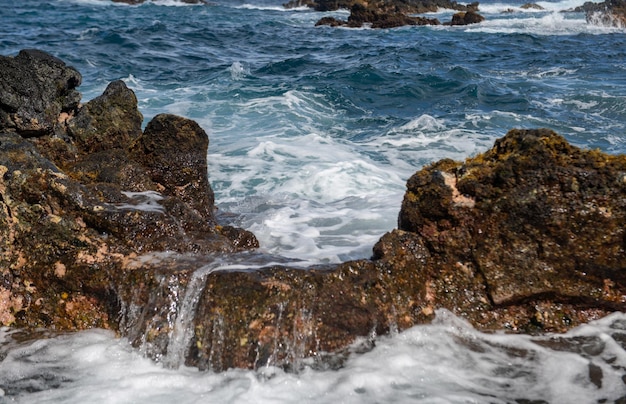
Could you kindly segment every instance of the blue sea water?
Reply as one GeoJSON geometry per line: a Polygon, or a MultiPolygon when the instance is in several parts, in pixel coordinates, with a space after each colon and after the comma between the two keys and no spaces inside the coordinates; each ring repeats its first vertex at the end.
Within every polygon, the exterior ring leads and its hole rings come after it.
{"type": "MultiPolygon", "coordinates": [[[[255,232],[264,251],[313,264],[368,257],[379,236],[394,228],[408,177],[425,164],[444,158],[463,159],[485,150],[512,128],[551,127],[577,146],[626,153],[626,29],[589,24],[582,13],[561,13],[581,4],[584,0],[540,1],[543,11],[521,9],[525,0],[481,1],[480,11],[487,21],[466,27],[430,26],[379,30],[314,27],[323,15],[347,19],[347,10],[320,13],[304,8],[285,10],[281,0],[215,0],[209,5],[188,5],[172,0],[130,6],[103,0],[0,0],[0,55],[14,55],[23,48],[39,48],[56,56],[81,71],[83,102],[100,95],[110,81],[121,79],[136,93],[146,123],[159,112],[173,113],[197,120],[209,135],[209,176],[220,210],[234,214],[236,224],[255,232]]],[[[487,343],[495,336],[483,336],[444,312],[440,325],[416,328],[382,341],[372,353],[355,359],[342,372],[309,371],[296,376],[268,368],[261,372],[199,373],[191,369],[170,370],[145,360],[106,332],[81,333],[17,347],[6,341],[0,364],[0,388],[8,402],[313,402],[513,402],[524,399],[551,402],[609,402],[625,395],[626,354],[607,330],[621,329],[626,317],[594,325],[577,332],[602,340],[606,347],[599,356],[548,350],[523,337],[499,336],[497,347],[482,357],[458,341],[457,332],[487,343]],[[507,346],[523,345],[534,359],[520,360],[507,355],[507,346]],[[589,364],[602,367],[606,381],[600,387],[589,379],[589,364]]],[[[441,10],[428,16],[449,22],[453,11],[441,10]]]]}

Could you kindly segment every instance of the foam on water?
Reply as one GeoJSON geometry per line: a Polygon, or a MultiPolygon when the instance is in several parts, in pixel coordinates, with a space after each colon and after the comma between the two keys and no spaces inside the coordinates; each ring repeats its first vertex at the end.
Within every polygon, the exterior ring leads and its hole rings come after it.
{"type": "Polygon", "coordinates": [[[505,403],[537,400],[552,403],[573,403],[612,402],[626,396],[626,314],[617,313],[564,334],[538,337],[481,333],[447,311],[439,310],[433,325],[416,326],[393,336],[376,338],[374,350],[350,357],[341,369],[330,371],[307,369],[295,374],[269,367],[254,371],[232,370],[218,374],[183,367],[175,371],[141,357],[124,339],[119,340],[109,331],[94,330],[21,344],[13,343],[7,329],[0,331],[0,351],[4,359],[0,364],[0,387],[7,402],[26,403],[72,403],[87,402],[110,403],[192,403],[209,402],[232,403],[375,403],[379,402],[468,403],[505,403]]]}

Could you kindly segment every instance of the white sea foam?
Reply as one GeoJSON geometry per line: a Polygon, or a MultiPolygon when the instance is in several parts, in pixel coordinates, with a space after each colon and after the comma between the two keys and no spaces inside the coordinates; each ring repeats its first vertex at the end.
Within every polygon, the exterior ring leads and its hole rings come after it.
{"type": "Polygon", "coordinates": [[[234,157],[220,156],[220,162],[213,155],[212,162],[220,165],[220,179],[213,175],[213,180],[227,181],[227,185],[219,195],[220,204],[229,210],[241,215],[240,224],[254,232],[260,240],[262,247],[271,252],[304,259],[314,259],[336,261],[354,256],[356,250],[368,257],[371,253],[371,247],[378,237],[395,226],[395,220],[403,191],[405,178],[363,155],[356,153],[355,146],[349,142],[341,142],[327,136],[310,134],[304,136],[287,138],[275,137],[261,141],[246,153],[246,165],[242,167],[240,156],[234,157]],[[250,194],[242,197],[240,190],[248,190],[250,194]]]}
{"type": "MultiPolygon", "coordinates": [[[[626,366],[626,352],[619,342],[626,331],[626,314],[617,313],[564,334],[541,337],[480,333],[446,310],[439,310],[434,324],[418,326],[389,337],[378,337],[373,351],[351,357],[340,370],[332,371],[306,370],[296,374],[269,367],[257,371],[231,370],[219,374],[183,367],[177,370],[168,369],[141,356],[123,339],[116,339],[112,332],[96,330],[77,333],[15,346],[0,345],[6,357],[0,364],[0,387],[4,390],[6,402],[27,403],[145,403],[154,404],[176,402],[181,404],[207,402],[232,403],[378,403],[382,402],[457,403],[477,402],[504,403],[538,400],[553,403],[572,403],[613,402],[626,394],[622,371],[626,366]]],[[[0,341],[6,340],[7,329],[0,330],[0,341]]]]}

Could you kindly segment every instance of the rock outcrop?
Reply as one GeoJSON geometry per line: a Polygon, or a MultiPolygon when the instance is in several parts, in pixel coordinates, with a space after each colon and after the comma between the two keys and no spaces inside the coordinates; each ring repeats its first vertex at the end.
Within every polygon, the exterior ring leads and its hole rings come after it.
{"type": "Polygon", "coordinates": [[[435,12],[441,9],[448,9],[462,11],[478,10],[478,2],[476,2],[466,5],[449,0],[386,0],[374,1],[352,0],[293,0],[283,5],[287,8],[302,7],[306,6],[314,9],[317,11],[332,11],[340,9],[350,9],[356,5],[364,7],[382,14],[388,13],[421,14],[429,12],[435,12]]]}
{"type": "Polygon", "coordinates": [[[372,259],[301,269],[288,260],[256,253],[257,241],[249,232],[217,222],[206,164],[208,137],[194,121],[171,115],[158,115],[142,130],[135,94],[121,81],[112,82],[101,96],[79,107],[75,88],[81,76],[61,61],[39,51],[24,51],[14,58],[0,57],[2,93],[0,147],[0,324],[32,329],[76,330],[98,326],[118,330],[149,356],[173,366],[183,363],[203,369],[253,368],[270,364],[292,369],[307,364],[330,367],[340,366],[345,353],[368,348],[373,336],[431,321],[438,308],[446,308],[479,328],[527,332],[562,331],[626,307],[626,157],[578,149],[550,130],[511,130],[489,150],[464,162],[442,160],[420,170],[409,179],[396,230],[384,235],[374,247],[372,259]],[[20,98],[20,87],[11,81],[17,76],[39,92],[20,98]],[[23,125],[27,117],[35,117],[37,124],[23,125]],[[52,105],[53,110],[42,113],[41,105],[52,105]],[[48,79],[65,86],[46,84],[48,79]]]}
{"type": "Polygon", "coordinates": [[[626,27],[626,0],[607,0],[601,3],[587,2],[573,10],[576,12],[585,12],[587,22],[592,24],[617,27],[622,28],[626,27]]]}
{"type": "MultiPolygon", "coordinates": [[[[440,8],[448,8],[462,11],[454,17],[449,25],[466,25],[481,22],[485,18],[476,13],[479,3],[473,3],[469,5],[462,5],[455,2],[444,1],[414,2],[402,2],[386,1],[370,3],[358,1],[353,1],[342,4],[350,9],[350,15],[346,21],[339,20],[333,17],[324,17],[317,22],[315,26],[328,25],[333,27],[342,26],[353,28],[368,26],[372,28],[391,28],[409,25],[440,25],[440,21],[435,18],[428,18],[416,16],[414,14],[436,11],[440,8]]],[[[319,10],[333,9],[337,2],[329,3],[321,2],[309,6],[319,10]]]]}
{"type": "Polygon", "coordinates": [[[121,81],[110,83],[103,95],[81,106],[77,105],[80,95],[73,89],[82,78],[76,71],[57,59],[38,51],[22,51],[17,57],[0,57],[2,97],[10,101],[0,103],[3,120],[0,129],[0,263],[2,269],[0,289],[4,302],[0,307],[2,324],[33,328],[79,329],[94,326],[116,328],[119,301],[114,291],[113,275],[123,270],[134,257],[151,251],[204,254],[254,249],[259,245],[252,234],[229,226],[220,226],[215,219],[213,194],[208,182],[206,159],[208,136],[195,122],[172,115],[158,115],[141,131],[142,119],[134,93],[121,81]]]}
{"type": "Polygon", "coordinates": [[[466,12],[460,12],[454,14],[449,25],[467,25],[479,23],[485,20],[483,16],[473,11],[468,11],[466,12]]]}
{"type": "Polygon", "coordinates": [[[412,16],[397,12],[386,12],[374,7],[367,7],[357,3],[350,8],[351,13],[347,21],[343,21],[330,17],[324,17],[317,22],[315,26],[325,25],[329,25],[334,27],[339,26],[346,26],[352,28],[357,28],[368,24],[373,28],[391,28],[409,25],[438,25],[441,23],[436,19],[412,16]]]}

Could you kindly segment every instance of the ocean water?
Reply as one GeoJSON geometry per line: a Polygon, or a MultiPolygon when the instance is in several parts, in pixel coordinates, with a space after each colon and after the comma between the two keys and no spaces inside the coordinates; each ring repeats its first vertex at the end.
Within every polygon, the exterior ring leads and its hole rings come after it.
{"type": "MultiPolygon", "coordinates": [[[[384,30],[313,27],[322,16],[349,17],[346,10],[318,14],[305,8],[284,10],[281,0],[215,0],[208,6],[188,5],[172,0],[130,6],[102,0],[0,0],[0,55],[14,55],[23,48],[43,49],[77,68],[83,76],[81,90],[85,102],[101,94],[110,81],[121,79],[136,93],[146,123],[157,113],[170,112],[194,119],[209,133],[209,176],[220,210],[237,225],[255,232],[265,253],[300,259],[302,266],[370,257],[372,245],[395,226],[407,178],[424,165],[442,158],[464,159],[487,149],[511,128],[553,128],[577,146],[626,153],[626,29],[586,23],[584,14],[560,12],[582,4],[584,0],[540,1],[543,11],[521,9],[525,0],[481,1],[480,12],[488,19],[480,24],[463,27],[406,27],[384,30]]],[[[309,369],[294,375],[270,367],[256,371],[234,370],[219,374],[186,368],[172,369],[145,359],[125,341],[101,330],[44,338],[28,343],[16,343],[13,330],[3,329],[0,341],[0,402],[196,403],[389,402],[460,403],[548,402],[553,403],[613,402],[626,394],[626,364],[625,341],[626,315],[619,314],[560,336],[538,338],[479,333],[448,313],[440,312],[435,325],[415,327],[398,335],[378,337],[373,351],[352,357],[342,370],[309,369]]],[[[441,10],[428,16],[448,22],[454,12],[441,10]]]]}

